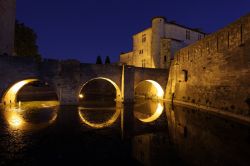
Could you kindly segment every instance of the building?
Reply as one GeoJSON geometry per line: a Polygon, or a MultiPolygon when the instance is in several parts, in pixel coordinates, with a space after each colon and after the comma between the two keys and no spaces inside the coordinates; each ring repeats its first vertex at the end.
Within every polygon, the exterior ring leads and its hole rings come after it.
{"type": "Polygon", "coordinates": [[[171,22],[167,21],[164,17],[156,17],[152,19],[152,27],[148,28],[145,30],[134,35],[133,36],[133,51],[126,53],[122,53],[120,56],[120,63],[124,63],[128,65],[131,65],[139,67],[154,68],[169,68],[170,64],[170,61],[173,57],[175,52],[180,49],[197,41],[205,37],[205,33],[202,32],[197,29],[188,28],[188,27],[178,24],[173,21],[171,22]]]}
{"type": "Polygon", "coordinates": [[[0,55],[3,54],[13,55],[14,49],[14,33],[15,23],[16,5],[16,0],[0,0],[0,55]]]}

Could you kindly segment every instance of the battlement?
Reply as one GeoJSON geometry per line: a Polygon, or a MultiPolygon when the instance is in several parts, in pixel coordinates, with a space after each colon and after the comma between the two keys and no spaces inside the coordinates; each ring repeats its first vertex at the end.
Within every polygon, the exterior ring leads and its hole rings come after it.
{"type": "Polygon", "coordinates": [[[174,61],[180,63],[185,63],[192,62],[196,60],[201,56],[209,57],[216,53],[223,53],[231,50],[238,47],[243,47],[245,42],[250,39],[250,13],[240,18],[234,22],[216,32],[206,36],[206,37],[184,48],[179,50],[175,55],[174,61]]]}

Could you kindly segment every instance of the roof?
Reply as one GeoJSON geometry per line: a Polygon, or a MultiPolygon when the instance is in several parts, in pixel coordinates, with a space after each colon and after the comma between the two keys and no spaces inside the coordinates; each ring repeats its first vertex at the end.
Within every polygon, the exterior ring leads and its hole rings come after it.
{"type": "Polygon", "coordinates": [[[205,35],[208,34],[200,30],[200,28],[192,28],[179,24],[174,21],[166,21],[166,23],[174,25],[187,29],[200,33],[201,33],[205,35]]]}

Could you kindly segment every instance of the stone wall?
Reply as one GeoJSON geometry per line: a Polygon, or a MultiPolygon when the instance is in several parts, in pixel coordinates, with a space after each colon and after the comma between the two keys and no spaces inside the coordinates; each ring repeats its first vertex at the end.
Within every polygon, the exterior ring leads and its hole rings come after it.
{"type": "MultiPolygon", "coordinates": [[[[5,93],[15,84],[21,81],[25,80],[26,84],[31,83],[26,80],[34,81],[34,79],[43,81],[47,83],[55,90],[59,100],[61,104],[66,105],[72,105],[78,104],[78,97],[84,85],[91,80],[98,78],[108,81],[113,84],[117,91],[117,99],[125,101],[134,101],[134,88],[140,81],[149,80],[153,80],[157,82],[164,88],[167,82],[166,78],[167,74],[167,70],[161,69],[154,69],[136,68],[131,66],[105,65],[87,64],[81,63],[76,60],[68,60],[62,61],[45,59],[41,63],[37,63],[33,60],[29,58],[2,55],[0,58],[0,95],[1,103],[5,93]]],[[[12,92],[10,96],[13,96],[12,92]]]]}
{"type": "Polygon", "coordinates": [[[0,55],[5,53],[11,55],[13,54],[14,50],[14,33],[15,23],[16,5],[16,0],[0,0],[0,55]]]}
{"type": "Polygon", "coordinates": [[[39,74],[38,71],[38,64],[35,63],[32,59],[24,58],[9,56],[6,55],[6,56],[1,55],[0,58],[0,101],[8,88],[9,89],[13,84],[14,84],[22,80],[37,78],[39,74]]]}
{"type": "Polygon", "coordinates": [[[218,109],[225,112],[246,116],[250,116],[250,38],[250,13],[222,29],[189,46],[182,49],[176,53],[171,65],[170,73],[168,82],[168,86],[166,90],[167,95],[166,98],[171,99],[174,95],[174,100],[184,102],[191,103],[197,106],[199,105],[218,109]]]}

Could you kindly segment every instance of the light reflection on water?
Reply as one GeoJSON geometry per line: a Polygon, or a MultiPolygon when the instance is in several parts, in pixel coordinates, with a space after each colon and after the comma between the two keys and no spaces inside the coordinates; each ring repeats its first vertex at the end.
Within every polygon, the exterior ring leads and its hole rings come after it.
{"type": "Polygon", "coordinates": [[[95,102],[77,107],[58,106],[58,102],[32,102],[22,103],[20,107],[6,107],[0,111],[0,165],[5,162],[9,164],[13,162],[17,165],[43,165],[53,161],[57,165],[77,165],[80,161],[91,165],[100,164],[106,164],[113,160],[118,160],[111,164],[133,165],[138,164],[134,159],[144,165],[185,165],[186,162],[197,165],[211,165],[216,163],[242,165],[249,162],[249,157],[250,152],[247,148],[249,144],[249,127],[244,126],[218,118],[194,109],[182,107],[173,107],[168,104],[157,101],[143,100],[137,100],[136,103],[127,105],[119,103],[112,104],[104,103],[99,104],[95,102]],[[121,134],[125,135],[125,139],[121,140],[121,134]],[[179,157],[186,161],[181,162],[179,157]],[[161,128],[164,123],[168,124],[161,128]],[[233,154],[234,158],[229,157],[233,154]],[[230,154],[225,152],[230,151],[230,154]]]}
{"type": "Polygon", "coordinates": [[[12,106],[12,105],[4,107],[3,111],[2,113],[10,128],[8,129],[13,130],[11,129],[18,130],[38,130],[42,128],[46,127],[51,124],[56,120],[57,116],[57,110],[58,102],[56,101],[49,101],[45,102],[22,102],[24,103],[17,105],[19,106],[12,106]]]}
{"type": "Polygon", "coordinates": [[[93,128],[102,128],[107,127],[113,124],[117,120],[120,115],[122,107],[121,108],[121,103],[117,103],[116,106],[117,107],[78,107],[78,112],[79,116],[83,123],[93,128]]]}
{"type": "Polygon", "coordinates": [[[162,101],[157,101],[137,99],[134,105],[134,116],[140,120],[141,121],[147,123],[152,122],[158,119],[161,115],[164,109],[164,106],[162,101]]]}

